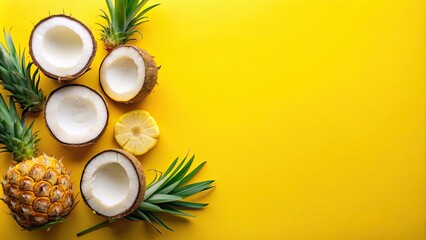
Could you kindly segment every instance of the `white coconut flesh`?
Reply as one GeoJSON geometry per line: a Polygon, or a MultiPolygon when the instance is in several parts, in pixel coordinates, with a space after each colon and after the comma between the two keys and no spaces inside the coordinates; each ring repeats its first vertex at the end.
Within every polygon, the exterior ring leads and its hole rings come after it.
{"type": "Polygon", "coordinates": [[[102,134],[107,124],[108,118],[108,112],[107,107],[102,97],[95,91],[87,87],[79,85],[67,85],[57,90],[50,95],[47,102],[45,112],[45,117],[46,123],[53,136],[63,143],[71,145],[76,144],[83,144],[92,141],[102,134]]]}
{"type": "Polygon", "coordinates": [[[139,196],[142,187],[140,185],[140,177],[135,167],[129,159],[123,154],[113,151],[105,151],[92,159],[85,167],[81,180],[81,192],[88,206],[98,213],[108,217],[113,217],[119,215],[133,207],[139,196]]]}
{"type": "Polygon", "coordinates": [[[143,87],[145,79],[145,63],[143,58],[139,51],[132,47],[123,46],[115,49],[104,59],[100,69],[100,83],[105,93],[111,98],[117,101],[127,101],[135,97],[143,87]]]}
{"type": "Polygon", "coordinates": [[[61,16],[56,16],[41,22],[33,31],[31,41],[32,54],[35,62],[45,71],[57,76],[66,76],[75,75],[87,67],[87,65],[91,63],[91,59],[95,49],[91,33],[80,23],[67,17],[61,16]]]}

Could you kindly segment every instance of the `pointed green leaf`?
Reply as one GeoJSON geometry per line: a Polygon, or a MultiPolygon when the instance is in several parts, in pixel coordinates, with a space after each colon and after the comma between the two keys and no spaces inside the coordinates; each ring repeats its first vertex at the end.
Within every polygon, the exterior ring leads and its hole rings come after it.
{"type": "Polygon", "coordinates": [[[186,197],[195,194],[204,190],[205,190],[211,186],[209,185],[215,181],[213,180],[206,180],[208,181],[204,181],[195,183],[178,188],[171,192],[171,194],[177,195],[179,196],[186,197]]]}
{"type": "Polygon", "coordinates": [[[187,172],[191,166],[195,156],[192,156],[188,162],[181,168],[186,158],[179,164],[178,168],[176,168],[172,175],[172,177],[163,185],[167,186],[182,179],[187,172]]]}
{"type": "Polygon", "coordinates": [[[160,180],[163,178],[167,177],[170,172],[172,171],[178,160],[178,158],[176,158],[168,168],[162,176],[161,178],[160,176],[160,180]]]}
{"type": "Polygon", "coordinates": [[[188,182],[196,173],[198,173],[199,170],[205,165],[206,161],[205,161],[200,164],[193,170],[188,174],[181,180],[179,185],[177,186],[181,186],[188,182]]]}
{"type": "Polygon", "coordinates": [[[160,177],[160,180],[156,182],[156,183],[152,185],[148,188],[146,189],[144,197],[144,202],[147,199],[153,194],[161,187],[163,183],[167,181],[167,178],[163,178],[162,180],[160,177]]]}
{"type": "Polygon", "coordinates": [[[167,204],[170,205],[178,207],[194,209],[197,209],[205,207],[209,204],[205,203],[199,203],[191,202],[179,201],[175,201],[167,204]]]}
{"type": "Polygon", "coordinates": [[[139,206],[138,209],[143,211],[158,212],[163,212],[163,210],[157,205],[150,203],[146,202],[142,202],[139,206]]]}
{"type": "Polygon", "coordinates": [[[188,217],[195,217],[195,216],[184,212],[177,209],[171,206],[165,205],[163,207],[165,212],[170,214],[179,216],[188,217]]]}
{"type": "Polygon", "coordinates": [[[147,216],[148,216],[156,222],[161,225],[167,229],[171,231],[172,231],[174,230],[169,227],[163,222],[162,221],[161,219],[154,214],[149,212],[146,212],[147,216]]]}
{"type": "Polygon", "coordinates": [[[146,201],[150,203],[161,203],[174,201],[178,201],[182,199],[182,198],[183,197],[174,195],[166,194],[155,194],[146,200],[146,201]]]}

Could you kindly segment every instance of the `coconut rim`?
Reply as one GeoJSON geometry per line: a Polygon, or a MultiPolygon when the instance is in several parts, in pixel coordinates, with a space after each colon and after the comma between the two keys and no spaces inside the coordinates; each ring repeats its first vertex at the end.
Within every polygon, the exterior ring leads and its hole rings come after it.
{"type": "Polygon", "coordinates": [[[57,15],[52,15],[42,19],[34,26],[32,30],[30,35],[29,46],[29,53],[35,65],[48,77],[55,80],[62,81],[69,81],[74,80],[82,75],[91,69],[90,66],[93,61],[97,51],[97,43],[95,39],[91,30],[83,23],[79,20],[73,17],[62,14],[55,14],[57,15]],[[41,24],[56,17],[63,17],[76,22],[82,26],[89,34],[91,38],[93,46],[93,50],[91,55],[85,66],[78,72],[72,75],[64,76],[59,76],[51,73],[44,69],[35,58],[32,47],[33,35],[35,31],[39,26],[41,24]]]}
{"type": "Polygon", "coordinates": [[[50,128],[46,118],[46,109],[44,112],[44,116],[45,124],[50,133],[55,139],[56,140],[63,145],[73,147],[82,147],[90,145],[95,143],[99,140],[106,130],[107,125],[108,127],[109,119],[109,111],[107,103],[103,96],[100,93],[93,89],[85,85],[79,84],[67,84],[69,85],[64,85],[57,88],[50,93],[45,103],[45,109],[52,95],[53,95],[58,91],[64,88],[76,86],[79,86],[84,87],[90,90],[99,96],[102,100],[105,106],[107,115],[107,118],[104,126],[100,133],[94,138],[91,140],[81,143],[73,144],[64,142],[57,138],[50,128]]]}
{"type": "Polygon", "coordinates": [[[142,202],[145,195],[146,189],[146,179],[144,171],[142,166],[138,159],[133,155],[124,150],[113,148],[114,149],[109,149],[98,153],[94,156],[88,161],[83,169],[80,180],[80,190],[83,200],[88,207],[96,213],[96,214],[109,219],[119,219],[124,217],[128,215],[137,209],[142,202]],[[121,154],[127,158],[130,162],[134,168],[138,177],[139,182],[138,189],[138,196],[127,210],[121,213],[117,214],[113,216],[107,216],[94,210],[91,205],[87,202],[86,198],[82,190],[83,177],[86,170],[92,160],[98,156],[107,152],[115,152],[121,154]]]}
{"type": "Polygon", "coordinates": [[[107,96],[114,101],[127,104],[136,103],[142,101],[145,97],[151,93],[154,87],[157,83],[158,73],[158,68],[153,58],[146,50],[130,44],[124,44],[114,48],[105,56],[100,65],[98,74],[99,78],[99,84],[102,90],[105,94],[107,96]],[[106,58],[115,50],[123,47],[127,47],[132,48],[138,52],[144,60],[145,70],[145,79],[144,83],[139,91],[135,96],[130,99],[126,101],[118,100],[111,98],[106,92],[102,84],[101,77],[101,73],[102,67],[106,58]],[[157,70],[153,73],[147,71],[152,68],[154,68],[157,70]],[[147,64],[150,63],[150,65],[147,64]]]}

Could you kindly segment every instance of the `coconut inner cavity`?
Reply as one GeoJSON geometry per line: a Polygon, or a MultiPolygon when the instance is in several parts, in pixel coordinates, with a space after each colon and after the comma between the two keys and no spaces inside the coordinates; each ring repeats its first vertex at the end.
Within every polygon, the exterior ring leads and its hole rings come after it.
{"type": "Polygon", "coordinates": [[[145,79],[145,62],[140,52],[132,47],[126,46],[115,48],[104,60],[100,69],[100,82],[103,89],[108,96],[117,101],[127,101],[135,97],[143,87],[145,79]]]}
{"type": "Polygon", "coordinates": [[[42,43],[42,47],[43,53],[46,59],[58,67],[67,68],[75,66],[80,60],[82,56],[83,47],[83,43],[81,39],[77,33],[73,30],[67,27],[63,26],[57,26],[53,27],[46,32],[42,43]]]}
{"type": "Polygon", "coordinates": [[[109,67],[106,73],[106,78],[109,83],[109,87],[113,89],[118,93],[124,93],[133,89],[137,85],[138,75],[138,67],[132,59],[124,57],[116,59],[109,67]]]}
{"type": "Polygon", "coordinates": [[[102,97],[95,91],[87,87],[80,85],[67,85],[57,90],[49,96],[46,104],[45,115],[46,124],[53,136],[61,142],[73,146],[78,146],[82,144],[90,143],[100,136],[107,125],[108,119],[108,109],[102,97]]]}
{"type": "Polygon", "coordinates": [[[129,179],[125,170],[120,164],[114,162],[112,163],[106,164],[98,168],[94,173],[92,178],[93,190],[93,194],[96,198],[101,200],[105,205],[110,206],[116,205],[125,199],[128,193],[129,189],[129,179]]]}
{"type": "Polygon", "coordinates": [[[58,118],[58,122],[61,128],[67,132],[71,132],[74,134],[84,134],[89,131],[92,126],[96,124],[97,114],[96,107],[93,102],[83,98],[77,97],[63,99],[60,104],[61,106],[58,110],[57,114],[58,118]]]}
{"type": "Polygon", "coordinates": [[[32,31],[30,39],[30,53],[35,64],[47,75],[55,79],[59,79],[70,80],[74,79],[86,71],[90,65],[96,52],[96,43],[89,29],[82,23],[72,18],[61,15],[56,15],[41,20],[32,31]]]}

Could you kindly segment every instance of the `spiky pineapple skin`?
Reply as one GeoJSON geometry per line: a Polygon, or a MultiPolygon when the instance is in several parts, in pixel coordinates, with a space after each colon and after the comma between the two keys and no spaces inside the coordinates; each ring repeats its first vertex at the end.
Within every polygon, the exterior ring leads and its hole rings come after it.
{"type": "Polygon", "coordinates": [[[10,166],[3,178],[2,184],[3,190],[3,196],[2,200],[7,204],[11,211],[12,216],[20,226],[27,230],[36,229],[55,222],[63,220],[72,210],[74,203],[74,193],[69,171],[64,166],[61,161],[53,157],[41,155],[40,156],[17,163],[10,166]]]}

